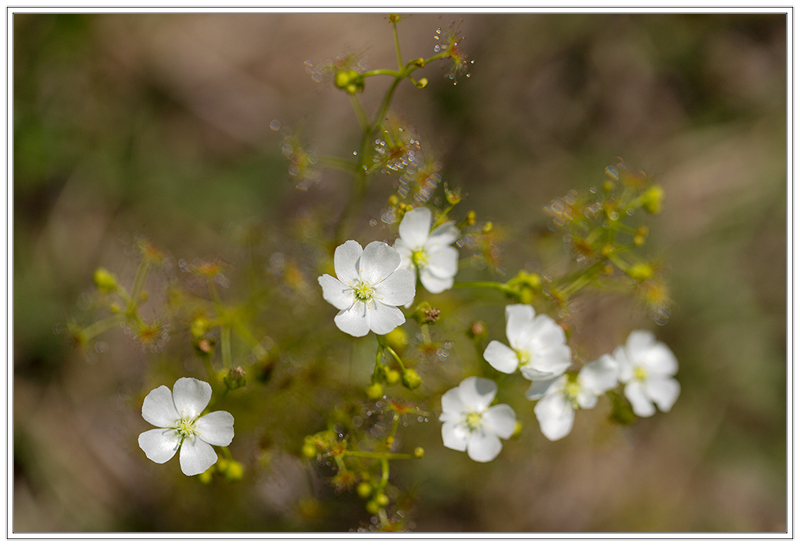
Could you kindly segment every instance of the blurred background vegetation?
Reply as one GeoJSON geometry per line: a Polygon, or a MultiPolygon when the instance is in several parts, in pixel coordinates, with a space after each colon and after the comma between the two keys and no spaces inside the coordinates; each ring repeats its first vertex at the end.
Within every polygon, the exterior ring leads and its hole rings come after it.
{"type": "MultiPolygon", "coordinates": [[[[332,325],[333,309],[320,299],[314,273],[299,258],[289,278],[292,232],[312,241],[328,230],[347,200],[348,178],[329,171],[307,191],[297,190],[281,154],[279,124],[299,131],[321,153],[348,154],[358,146],[359,129],[345,94],[308,76],[303,61],[318,63],[349,50],[358,53],[370,68],[395,67],[391,28],[384,15],[41,15],[13,15],[14,105],[14,466],[13,531],[347,531],[369,521],[362,502],[352,492],[336,496],[314,464],[298,456],[303,436],[325,428],[326,417],[307,401],[310,395],[335,403],[336,393],[324,381],[342,375],[340,364],[283,344],[274,378],[247,376],[263,408],[230,394],[224,404],[238,419],[231,451],[245,466],[245,480],[204,485],[179,473],[177,461],[155,466],[139,450],[135,438],[150,426],[140,418],[141,398],[152,388],[186,375],[203,378],[203,369],[186,351],[150,352],[119,330],[98,337],[88,353],[74,349],[63,329],[70,316],[85,325],[93,319],[92,272],[103,265],[129,284],[137,267],[133,238],[143,235],[171,257],[159,272],[161,280],[176,276],[178,260],[221,259],[240,277],[254,263],[253,277],[285,293],[276,305],[259,313],[277,345],[297,323],[312,340],[324,335],[342,345],[349,343],[332,325]],[[245,260],[241,233],[256,234],[263,261],[245,260]],[[290,387],[295,377],[317,386],[317,394],[290,387]],[[301,407],[293,416],[279,410],[301,407]]],[[[544,205],[569,191],[601,184],[605,167],[618,155],[666,189],[665,211],[651,222],[651,243],[665,265],[674,305],[669,323],[658,327],[646,310],[616,296],[581,299],[575,341],[593,355],[612,350],[632,328],[649,328],[672,348],[680,363],[681,395],[673,410],[620,429],[605,422],[606,406],[579,414],[572,434],[556,443],[545,440],[522,395],[513,403],[526,427],[519,439],[506,442],[499,460],[485,466],[442,447],[436,418],[407,427],[404,445],[425,447],[423,460],[394,462],[398,486],[411,493],[415,531],[565,531],[782,532],[787,527],[786,272],[786,15],[639,15],[425,15],[408,16],[398,25],[405,58],[432,56],[436,28],[459,22],[472,75],[453,84],[435,64],[420,72],[432,82],[424,91],[402,83],[394,107],[443,163],[443,178],[471,193],[464,206],[505,231],[499,270],[483,272],[484,278],[507,279],[523,267],[548,267],[538,246],[548,244],[544,205]]],[[[454,319],[438,335],[455,343],[447,361],[422,363],[423,379],[439,364],[448,383],[431,387],[443,392],[465,375],[492,371],[471,353],[463,332],[470,319],[488,321],[491,339],[504,340],[501,297],[490,294],[460,318],[455,299],[435,300],[454,319]]],[[[378,219],[395,180],[387,175],[373,184],[355,236],[361,243],[395,236],[378,219]]],[[[362,97],[372,113],[385,87],[374,77],[362,97]]],[[[348,368],[354,396],[366,385],[368,373],[348,368]]],[[[188,348],[187,339],[175,330],[169,344],[188,348]]],[[[147,285],[158,301],[159,278],[147,285]]]]}

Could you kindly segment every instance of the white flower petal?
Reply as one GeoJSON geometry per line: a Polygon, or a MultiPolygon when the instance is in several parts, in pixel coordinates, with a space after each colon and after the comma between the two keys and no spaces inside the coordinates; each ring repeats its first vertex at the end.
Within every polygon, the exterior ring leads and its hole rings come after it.
{"type": "Polygon", "coordinates": [[[508,439],[513,433],[516,427],[516,416],[514,411],[508,404],[498,404],[487,409],[483,414],[482,422],[488,431],[503,439],[508,439]]]}
{"type": "Polygon", "coordinates": [[[373,241],[365,247],[358,264],[360,279],[370,285],[374,285],[382,281],[398,268],[401,261],[398,252],[384,242],[378,241],[373,241]]]}
{"type": "Polygon", "coordinates": [[[212,390],[208,383],[192,378],[180,378],[175,383],[173,389],[173,395],[175,406],[183,418],[194,419],[203,411],[210,401],[212,390]]]}
{"type": "Polygon", "coordinates": [[[449,246],[439,247],[428,253],[428,261],[424,268],[428,270],[432,275],[441,278],[450,278],[455,276],[457,272],[459,255],[457,250],[453,247],[449,246]]]}
{"type": "Polygon", "coordinates": [[[678,363],[676,357],[668,347],[662,342],[657,342],[648,350],[643,352],[641,356],[641,362],[644,368],[650,373],[658,375],[669,376],[675,375],[678,369],[678,363]]]}
{"type": "Polygon", "coordinates": [[[597,402],[597,395],[591,391],[587,389],[583,389],[578,392],[576,399],[579,406],[584,409],[589,409],[594,408],[597,402]]]}
{"type": "Polygon", "coordinates": [[[567,380],[565,376],[560,375],[550,379],[541,381],[533,381],[530,386],[525,395],[529,400],[537,400],[549,392],[559,390],[563,387],[567,380]]]}
{"type": "Polygon", "coordinates": [[[537,346],[548,348],[557,347],[566,343],[566,336],[564,331],[553,319],[546,315],[539,315],[534,318],[528,334],[530,337],[534,338],[537,346]]]}
{"type": "Polygon", "coordinates": [[[415,249],[424,245],[428,238],[432,220],[432,215],[430,210],[425,207],[420,207],[406,212],[398,228],[399,235],[410,248],[415,249]]]}
{"type": "Polygon", "coordinates": [[[375,298],[381,303],[394,306],[405,305],[413,301],[415,297],[415,292],[416,276],[413,271],[405,269],[398,269],[392,273],[383,281],[375,285],[375,298]]]}
{"type": "Polygon", "coordinates": [[[500,440],[496,435],[481,429],[473,432],[469,437],[467,451],[470,458],[477,462],[489,462],[496,458],[502,448],[502,444],[500,440]]]}
{"type": "Polygon", "coordinates": [[[420,272],[420,278],[421,282],[428,292],[434,294],[438,294],[453,287],[454,281],[454,277],[444,278],[439,278],[432,274],[427,268],[423,268],[420,272]]]}
{"type": "Polygon", "coordinates": [[[534,412],[539,422],[541,431],[545,437],[552,441],[558,440],[566,436],[571,430],[573,425],[575,412],[572,406],[563,395],[561,392],[556,392],[547,395],[538,402],[534,408],[534,412]]]}
{"type": "Polygon", "coordinates": [[[405,244],[402,239],[396,239],[393,247],[398,253],[400,255],[401,261],[399,268],[404,269],[414,269],[414,265],[412,261],[412,249],[405,244]]]}
{"type": "Polygon", "coordinates": [[[629,335],[626,341],[626,348],[628,349],[629,353],[633,355],[640,351],[646,350],[655,343],[655,337],[652,332],[643,330],[634,330],[629,335]]]}
{"type": "Polygon", "coordinates": [[[145,452],[147,458],[157,463],[162,464],[170,460],[176,453],[180,445],[181,435],[174,430],[162,428],[147,431],[139,435],[138,440],[139,447],[145,452]]]}
{"type": "Polygon", "coordinates": [[[568,369],[571,364],[571,349],[566,345],[560,345],[555,347],[533,353],[528,363],[520,368],[523,377],[532,381],[541,381],[549,379],[562,374],[568,369]]]}
{"type": "Polygon", "coordinates": [[[454,387],[442,395],[441,402],[443,412],[440,416],[440,421],[445,421],[455,417],[460,419],[465,407],[459,395],[459,387],[454,387]]]}
{"type": "Polygon", "coordinates": [[[506,334],[512,348],[517,349],[521,349],[525,348],[530,340],[535,313],[534,309],[531,305],[519,304],[514,305],[507,305],[505,309],[506,321],[506,334]]]}
{"type": "Polygon", "coordinates": [[[633,367],[629,359],[626,351],[624,347],[620,346],[615,349],[613,353],[613,357],[618,365],[619,373],[619,381],[623,383],[628,383],[633,377],[633,367]]]}
{"type": "Polygon", "coordinates": [[[464,405],[468,411],[482,411],[488,407],[494,398],[497,391],[497,387],[495,383],[489,379],[472,376],[462,380],[459,386],[459,394],[464,405]]]}
{"type": "Polygon", "coordinates": [[[340,310],[347,309],[353,304],[354,298],[352,290],[348,285],[329,275],[326,274],[319,277],[318,281],[322,288],[323,292],[323,298],[329,303],[340,310]]]}
{"type": "Polygon", "coordinates": [[[649,376],[644,382],[644,389],[649,398],[654,401],[660,410],[664,412],[669,411],[678,397],[680,392],[680,385],[677,380],[670,377],[656,376],[649,376]]]}
{"type": "Polygon", "coordinates": [[[231,442],[234,436],[234,428],[233,430],[234,418],[228,411],[215,411],[199,418],[195,423],[200,439],[210,444],[220,446],[228,446],[231,442]]]}
{"type": "Polygon", "coordinates": [[[519,364],[519,360],[516,352],[506,345],[493,339],[488,345],[483,355],[484,359],[494,368],[499,371],[505,373],[512,373],[517,370],[519,364]]]}
{"type": "Polygon", "coordinates": [[[175,406],[172,393],[168,387],[162,385],[149,393],[144,400],[142,410],[142,417],[149,423],[158,427],[169,427],[174,425],[176,421],[180,419],[180,415],[175,406]]]}
{"type": "Polygon", "coordinates": [[[448,421],[443,424],[442,429],[443,446],[459,451],[465,451],[467,447],[467,430],[457,421],[448,421]]]}
{"type": "Polygon", "coordinates": [[[437,245],[449,245],[455,242],[460,237],[460,232],[453,222],[446,222],[435,229],[430,233],[426,247],[437,245]]]}
{"type": "Polygon", "coordinates": [[[202,473],[216,463],[217,459],[217,455],[213,448],[206,442],[196,437],[184,439],[180,452],[180,463],[181,469],[185,475],[190,476],[196,475],[202,473]]]}
{"type": "Polygon", "coordinates": [[[652,416],[655,412],[655,408],[644,390],[642,383],[638,381],[631,381],[625,386],[624,391],[625,396],[630,401],[633,410],[636,415],[642,417],[647,417],[652,416]]]}
{"type": "Polygon", "coordinates": [[[350,308],[339,312],[334,319],[336,326],[343,332],[356,337],[362,337],[369,333],[370,329],[366,314],[366,304],[357,300],[350,308]]]}
{"type": "Polygon", "coordinates": [[[360,244],[352,240],[350,240],[337,247],[334,254],[334,267],[337,278],[346,284],[353,282],[357,282],[360,278],[358,274],[358,262],[361,257],[363,250],[360,244]]]}
{"type": "Polygon", "coordinates": [[[616,362],[610,355],[606,354],[596,360],[583,367],[578,374],[578,378],[582,387],[595,394],[601,394],[613,388],[617,385],[619,370],[616,362]]]}
{"type": "Polygon", "coordinates": [[[383,335],[387,334],[399,326],[405,323],[406,320],[404,314],[397,307],[385,305],[379,302],[373,301],[367,306],[366,313],[366,317],[369,329],[379,335],[383,335]]]}

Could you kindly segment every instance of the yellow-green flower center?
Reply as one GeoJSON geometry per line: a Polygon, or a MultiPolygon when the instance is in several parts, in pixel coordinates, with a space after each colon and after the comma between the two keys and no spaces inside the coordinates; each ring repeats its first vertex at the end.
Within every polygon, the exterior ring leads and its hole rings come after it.
{"type": "Polygon", "coordinates": [[[175,428],[180,435],[184,438],[192,437],[198,434],[194,420],[186,418],[181,418],[176,424],[175,428]]]}
{"type": "Polygon", "coordinates": [[[468,430],[473,431],[479,427],[481,422],[482,416],[482,412],[469,412],[466,416],[464,421],[466,426],[468,430]]]}
{"type": "Polygon", "coordinates": [[[417,268],[420,268],[428,264],[428,255],[423,249],[419,249],[412,252],[412,256],[411,257],[412,261],[417,268]]]}
{"type": "Polygon", "coordinates": [[[640,366],[636,366],[634,369],[634,378],[639,381],[641,381],[645,380],[647,376],[647,372],[644,368],[640,366]]]}
{"type": "Polygon", "coordinates": [[[567,400],[571,403],[573,407],[578,407],[578,396],[581,391],[581,387],[577,381],[568,381],[564,389],[564,395],[567,400]]]}
{"type": "Polygon", "coordinates": [[[353,293],[356,299],[363,302],[367,302],[371,300],[374,296],[374,289],[370,286],[363,282],[358,282],[353,288],[353,293]]]}
{"type": "Polygon", "coordinates": [[[524,350],[517,350],[516,352],[519,363],[519,367],[521,367],[528,363],[530,359],[530,354],[528,351],[524,350]]]}

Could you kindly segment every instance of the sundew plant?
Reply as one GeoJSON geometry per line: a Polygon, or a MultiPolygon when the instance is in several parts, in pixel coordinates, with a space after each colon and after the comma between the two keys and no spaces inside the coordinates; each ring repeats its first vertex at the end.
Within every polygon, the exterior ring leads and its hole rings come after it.
{"type": "Polygon", "coordinates": [[[346,131],[326,135],[345,153],[325,156],[305,136],[301,122],[273,121],[297,196],[311,195],[331,172],[344,181],[338,191],[346,198],[291,213],[283,226],[268,226],[256,220],[234,224],[229,233],[237,246],[238,261],[174,255],[155,238],[141,233],[126,246],[139,268],[131,279],[99,263],[89,301],[94,321],[71,320],[65,329],[80,351],[92,352],[111,329],[121,328],[147,356],[139,394],[128,399],[127,410],[138,416],[138,458],[173,483],[180,479],[227,496],[247,496],[267,482],[281,481],[288,472],[301,472],[307,485],[301,494],[288,486],[296,529],[329,530],[309,524],[321,513],[340,514],[337,530],[410,531],[427,501],[414,466],[433,456],[442,466],[465,462],[486,466],[471,479],[491,480],[491,468],[507,458],[535,466],[543,451],[528,452],[519,439],[526,436],[542,446],[588,430],[590,424],[602,423],[596,434],[627,427],[639,419],[663,419],[680,399],[679,360],[658,334],[672,310],[665,257],[648,242],[652,220],[668,203],[663,188],[643,172],[617,157],[597,165],[595,177],[564,182],[563,191],[548,202],[524,202],[525,208],[546,212],[548,240],[523,269],[509,271],[503,248],[518,235],[501,218],[483,218],[471,208],[470,189],[493,183],[480,175],[451,184],[439,144],[414,129],[415,111],[394,109],[395,92],[404,87],[426,94],[431,79],[444,77],[460,93],[470,93],[467,79],[481,76],[457,23],[430,29],[430,57],[408,58],[403,54],[403,16],[389,14],[381,23],[396,52],[396,64],[370,69],[367,52],[348,51],[326,61],[307,61],[308,85],[332,88],[349,102],[361,136],[351,142],[346,131]],[[577,324],[591,328],[582,315],[587,301],[623,295],[640,328],[603,325],[618,347],[601,354],[576,337],[577,324]],[[367,91],[381,95],[376,108],[364,106],[367,91]],[[366,203],[377,194],[383,202],[378,215],[366,203]]]}

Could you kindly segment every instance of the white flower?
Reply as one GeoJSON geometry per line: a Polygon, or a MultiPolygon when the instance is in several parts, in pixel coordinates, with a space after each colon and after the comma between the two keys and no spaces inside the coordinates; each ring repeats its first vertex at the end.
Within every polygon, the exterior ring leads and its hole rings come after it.
{"type": "Polygon", "coordinates": [[[149,459],[157,463],[162,464],[170,460],[180,448],[180,469],[188,476],[199,474],[211,467],[217,460],[217,455],[211,445],[228,446],[234,437],[233,416],[225,411],[218,411],[199,417],[210,400],[212,390],[208,383],[191,378],[180,378],[175,383],[172,391],[163,385],[151,391],[144,400],[141,416],[150,424],[160,427],[140,434],[138,440],[139,445],[149,459]]]}
{"type": "Polygon", "coordinates": [[[431,232],[432,216],[431,210],[422,206],[406,213],[399,226],[400,238],[396,240],[393,246],[401,256],[401,269],[417,269],[422,284],[430,293],[438,294],[452,287],[458,268],[458,251],[450,245],[458,239],[460,232],[453,222],[444,223],[431,232]]]}
{"type": "Polygon", "coordinates": [[[655,414],[654,402],[663,412],[669,411],[680,393],[680,384],[672,377],[677,372],[678,366],[676,357],[664,343],[656,341],[653,333],[636,329],[629,336],[625,345],[615,348],[614,355],[620,370],[620,381],[626,384],[624,391],[626,398],[631,402],[634,413],[642,418],[655,414]]]}
{"type": "Polygon", "coordinates": [[[396,307],[412,303],[415,295],[415,281],[413,272],[398,268],[401,260],[397,252],[385,243],[376,241],[368,244],[364,250],[357,242],[350,240],[336,248],[334,256],[334,268],[338,279],[326,274],[317,278],[323,290],[323,298],[340,311],[333,320],[340,330],[355,337],[361,337],[372,331],[380,335],[387,334],[405,322],[405,315],[396,307]]]}
{"type": "Polygon", "coordinates": [[[533,401],[541,398],[534,408],[534,412],[539,422],[541,430],[545,437],[553,441],[563,438],[571,431],[574,422],[575,410],[579,407],[585,409],[593,408],[597,401],[597,396],[617,385],[618,369],[615,361],[608,355],[603,355],[601,358],[583,367],[574,379],[565,374],[550,380],[533,382],[525,396],[533,401]]]}
{"type": "Polygon", "coordinates": [[[498,341],[491,341],[484,352],[484,357],[491,366],[504,373],[512,373],[519,368],[524,378],[535,381],[543,381],[562,374],[571,365],[571,350],[566,344],[565,332],[547,315],[536,315],[532,306],[520,304],[506,306],[505,312],[507,324],[506,332],[511,348],[498,341]]]}
{"type": "Polygon", "coordinates": [[[516,416],[512,408],[505,403],[489,407],[497,391],[497,386],[492,380],[476,377],[468,377],[461,382],[459,386],[449,390],[442,396],[442,413],[439,419],[444,423],[442,429],[443,442],[446,447],[462,452],[466,450],[470,458],[478,462],[487,462],[492,460],[500,453],[502,446],[500,439],[508,439],[514,432],[516,425],[516,416]]]}

